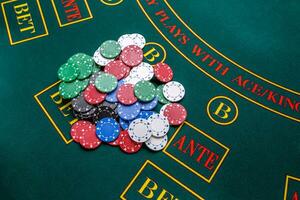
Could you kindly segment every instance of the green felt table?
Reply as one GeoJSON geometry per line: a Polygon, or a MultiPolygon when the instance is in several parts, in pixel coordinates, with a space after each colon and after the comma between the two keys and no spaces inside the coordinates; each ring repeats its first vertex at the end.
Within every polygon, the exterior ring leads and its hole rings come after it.
{"type": "Polygon", "coordinates": [[[198,1],[130,0],[48,0],[2,0],[0,19],[0,58],[1,62],[0,83],[1,92],[0,147],[0,185],[1,199],[115,199],[162,199],[255,200],[277,199],[300,200],[300,111],[299,58],[300,27],[299,20],[300,4],[296,1],[237,1],[233,0],[223,1],[210,0],[198,1]],[[72,116],[70,103],[59,96],[57,70],[69,57],[78,52],[83,52],[91,56],[103,41],[111,39],[116,40],[125,33],[141,33],[148,41],[144,49],[144,61],[153,65],[162,61],[168,63],[174,71],[174,80],[181,82],[187,91],[185,97],[181,102],[189,113],[186,121],[181,127],[172,127],[168,135],[169,143],[162,152],[153,152],[144,147],[136,154],[125,154],[119,148],[103,144],[94,151],[86,151],[71,139],[69,132],[72,123],[76,121],[72,116]]]}

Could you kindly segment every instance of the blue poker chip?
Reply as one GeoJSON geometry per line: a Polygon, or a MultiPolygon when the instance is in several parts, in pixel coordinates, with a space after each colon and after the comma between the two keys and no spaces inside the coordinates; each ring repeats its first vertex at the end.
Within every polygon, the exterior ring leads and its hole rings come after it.
{"type": "MultiPolygon", "coordinates": [[[[127,130],[131,122],[135,120],[136,119],[147,119],[152,115],[157,113],[153,111],[141,111],[138,115],[137,117],[132,120],[128,121],[122,120],[123,121],[128,123],[127,125],[127,129],[126,127],[127,130]]],[[[120,120],[120,125],[121,123],[121,122],[120,120]]],[[[122,125],[121,126],[122,128],[122,125]]]]}
{"type": "Polygon", "coordinates": [[[116,89],[113,91],[107,94],[106,98],[105,100],[111,103],[116,103],[118,102],[117,95],[117,91],[120,86],[124,84],[125,81],[123,79],[119,81],[116,89]]]}
{"type": "Polygon", "coordinates": [[[117,108],[117,112],[120,117],[121,118],[125,120],[131,120],[137,117],[140,112],[141,108],[141,106],[139,102],[137,102],[131,105],[127,106],[120,104],[119,104],[117,108]]]}
{"type": "Polygon", "coordinates": [[[153,111],[141,111],[137,117],[135,119],[141,118],[143,119],[147,119],[152,115],[156,113],[153,111]]]}
{"type": "Polygon", "coordinates": [[[115,119],[106,117],[97,122],[96,127],[96,134],[99,139],[104,142],[111,142],[115,140],[116,140],[120,133],[120,128],[118,123],[115,119]]]}
{"type": "Polygon", "coordinates": [[[122,129],[124,130],[128,129],[129,125],[129,121],[125,120],[121,118],[119,118],[119,122],[122,129]]]}
{"type": "Polygon", "coordinates": [[[151,110],[152,110],[157,106],[158,102],[158,97],[155,97],[152,101],[148,102],[140,102],[141,106],[142,111],[143,110],[148,110],[146,111],[151,110]]]}

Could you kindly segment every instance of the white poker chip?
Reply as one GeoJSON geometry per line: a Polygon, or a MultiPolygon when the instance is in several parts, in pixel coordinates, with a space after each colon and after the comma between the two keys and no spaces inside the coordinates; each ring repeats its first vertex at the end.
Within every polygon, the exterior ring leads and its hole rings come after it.
{"type": "Polygon", "coordinates": [[[143,62],[141,64],[135,67],[131,70],[130,75],[133,77],[138,77],[140,80],[149,81],[153,78],[154,74],[154,72],[153,68],[149,63],[143,62]]]}
{"type": "Polygon", "coordinates": [[[172,102],[177,102],[184,98],[185,92],[185,90],[182,84],[178,82],[175,81],[171,81],[164,85],[163,90],[163,94],[167,100],[168,100],[172,102]]]}
{"type": "Polygon", "coordinates": [[[142,50],[143,49],[146,43],[145,37],[143,35],[136,33],[130,35],[133,40],[135,44],[135,45],[139,46],[142,50]]]}
{"type": "Polygon", "coordinates": [[[130,75],[128,76],[124,79],[124,83],[129,84],[135,85],[137,82],[141,81],[141,79],[139,77],[130,75]]]}
{"type": "Polygon", "coordinates": [[[167,145],[168,139],[167,135],[166,135],[162,137],[156,137],[152,136],[149,140],[145,142],[146,146],[151,150],[155,151],[159,151],[161,150],[167,145]]]}
{"type": "Polygon", "coordinates": [[[149,126],[152,134],[152,136],[158,137],[162,137],[166,135],[168,133],[170,126],[170,125],[167,118],[165,116],[155,113],[156,114],[152,114],[148,119],[149,126]]]}
{"type": "Polygon", "coordinates": [[[151,136],[151,132],[148,121],[146,119],[138,118],[131,122],[128,128],[128,132],[131,139],[136,142],[140,142],[139,143],[147,141],[151,136]]]}
{"type": "Polygon", "coordinates": [[[145,46],[146,42],[145,37],[140,34],[135,33],[133,34],[125,34],[119,37],[118,42],[120,45],[122,50],[126,47],[130,45],[135,45],[141,48],[141,49],[145,46]]]}
{"type": "Polygon", "coordinates": [[[126,47],[130,45],[135,45],[135,44],[131,36],[131,34],[125,34],[121,36],[120,36],[118,40],[118,42],[120,45],[122,50],[126,47]]]}
{"type": "Polygon", "coordinates": [[[103,57],[100,52],[99,49],[97,49],[94,54],[93,57],[94,60],[96,64],[101,65],[99,66],[104,66],[108,64],[110,61],[115,60],[113,59],[108,59],[103,57]]]}

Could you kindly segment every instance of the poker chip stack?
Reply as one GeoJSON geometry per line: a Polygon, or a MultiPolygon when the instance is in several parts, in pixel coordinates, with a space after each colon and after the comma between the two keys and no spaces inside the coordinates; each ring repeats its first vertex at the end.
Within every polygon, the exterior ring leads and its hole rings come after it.
{"type": "Polygon", "coordinates": [[[165,63],[159,63],[153,66],[143,61],[143,48],[146,42],[145,38],[139,34],[126,34],[119,37],[118,41],[110,40],[103,42],[95,52],[93,57],[87,55],[83,53],[78,53],[69,58],[67,62],[60,67],[58,71],[58,78],[62,81],[59,86],[60,95],[65,99],[71,100],[74,117],[79,120],[72,125],[70,132],[71,137],[85,149],[95,149],[102,143],[106,143],[113,146],[119,146],[121,150],[127,153],[134,153],[140,150],[143,143],[150,149],[154,151],[162,150],[167,145],[170,125],[177,126],[183,123],[187,116],[186,110],[182,105],[178,103],[185,95],[185,90],[182,84],[173,80],[173,71],[169,65],[165,63]],[[158,103],[163,105],[159,112],[155,112],[158,103]]]}

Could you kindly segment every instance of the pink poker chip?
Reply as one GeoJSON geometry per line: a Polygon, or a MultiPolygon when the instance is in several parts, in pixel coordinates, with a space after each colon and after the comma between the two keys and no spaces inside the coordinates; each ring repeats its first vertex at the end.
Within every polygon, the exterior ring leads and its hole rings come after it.
{"type": "Polygon", "coordinates": [[[157,63],[154,68],[154,74],[156,78],[160,81],[164,83],[166,83],[172,80],[173,78],[173,72],[170,66],[165,63],[157,63]]]}
{"type": "Polygon", "coordinates": [[[108,73],[113,75],[119,80],[123,78],[129,73],[130,69],[129,67],[120,60],[116,60],[109,62],[104,68],[104,72],[108,73]]]}
{"type": "Polygon", "coordinates": [[[166,117],[171,125],[178,125],[182,124],[185,120],[187,116],[187,112],[186,110],[181,104],[177,103],[170,103],[165,107],[163,115],[166,117]]]}
{"type": "Polygon", "coordinates": [[[90,104],[95,105],[102,103],[105,99],[107,94],[105,93],[101,93],[103,92],[98,91],[94,85],[90,84],[85,90],[83,93],[83,94],[85,101],[86,101],[90,104]]]}
{"type": "Polygon", "coordinates": [[[137,66],[138,65],[142,62],[143,58],[143,52],[141,48],[135,45],[130,45],[126,47],[122,50],[120,57],[123,62],[127,65],[131,67],[137,66]]]}
{"type": "Polygon", "coordinates": [[[122,104],[126,105],[130,105],[135,103],[136,101],[137,103],[137,99],[134,94],[134,85],[132,84],[122,84],[118,89],[117,94],[117,98],[122,104]]]}

